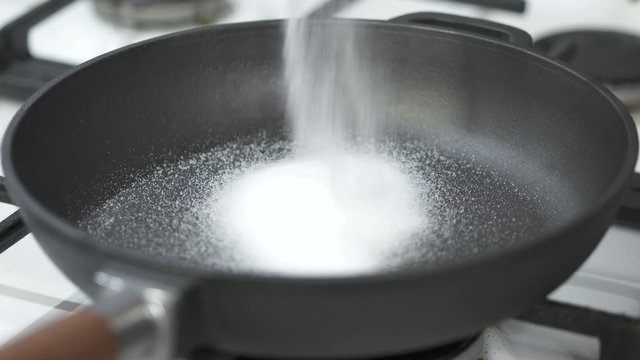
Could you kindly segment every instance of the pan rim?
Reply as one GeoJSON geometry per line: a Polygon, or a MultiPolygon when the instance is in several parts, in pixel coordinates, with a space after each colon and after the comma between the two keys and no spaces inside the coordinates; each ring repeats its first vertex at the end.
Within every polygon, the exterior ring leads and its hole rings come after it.
{"type": "Polygon", "coordinates": [[[12,160],[14,138],[21,121],[25,117],[32,105],[57,84],[81,70],[131,49],[145,46],[175,38],[203,32],[221,31],[255,30],[260,27],[280,27],[284,24],[283,20],[273,20],[219,25],[197,28],[173,33],[129,45],[96,57],[69,70],[40,89],[24,103],[12,119],[5,133],[2,146],[2,160],[9,192],[20,208],[26,209],[43,223],[64,237],[64,242],[90,252],[102,254],[111,260],[131,264],[162,273],[169,273],[192,278],[211,280],[227,280],[237,282],[284,283],[289,284],[331,286],[362,284],[376,284],[439,276],[450,273],[470,270],[483,265],[510,258],[526,255],[530,249],[540,246],[588,223],[612,205],[625,188],[635,166],[638,150],[638,142],[635,125],[629,113],[621,102],[605,87],[560,63],[545,57],[531,50],[484,37],[453,30],[423,25],[401,24],[378,20],[351,20],[315,20],[319,22],[334,21],[348,21],[406,31],[410,29],[428,32],[432,35],[439,34],[455,39],[474,42],[474,44],[507,49],[536,63],[561,73],[604,97],[618,116],[627,136],[627,152],[615,179],[600,195],[591,207],[580,210],[577,215],[562,224],[516,244],[461,262],[448,263],[434,267],[418,267],[391,272],[371,273],[336,276],[290,276],[274,273],[234,273],[160,260],[144,253],[107,244],[82,230],[70,221],[50,210],[33,195],[21,181],[12,160]]]}

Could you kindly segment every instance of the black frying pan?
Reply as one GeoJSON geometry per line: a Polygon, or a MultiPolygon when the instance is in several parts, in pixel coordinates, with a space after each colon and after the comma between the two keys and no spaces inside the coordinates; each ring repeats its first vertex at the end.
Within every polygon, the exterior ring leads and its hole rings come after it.
{"type": "MultiPolygon", "coordinates": [[[[116,352],[129,355],[152,349],[158,358],[187,354],[196,348],[255,357],[316,358],[375,357],[433,347],[465,337],[501,319],[516,314],[543,299],[585,260],[611,223],[620,196],[633,169],[637,150],[636,130],[626,110],[608,91],[561,65],[530,51],[530,38],[519,30],[488,22],[434,14],[418,14],[389,22],[357,21],[358,30],[375,39],[370,49],[373,59],[386,70],[387,81],[378,89],[378,111],[386,115],[388,135],[400,141],[430,143],[472,169],[491,169],[475,177],[461,176],[449,179],[446,185],[472,195],[485,194],[460,218],[481,219],[488,213],[514,217],[516,226],[500,225],[469,235],[453,230],[441,257],[419,258],[409,267],[359,276],[309,277],[227,272],[173,255],[164,258],[151,249],[169,245],[142,239],[153,246],[129,247],[130,239],[99,239],[81,228],[83,209],[95,207],[131,184],[132,174],[148,174],[156,165],[260,131],[281,138],[285,130],[282,72],[282,22],[274,21],[210,27],[171,35],[124,48],[79,66],[34,95],[15,116],[4,139],[3,160],[10,194],[45,251],[67,276],[96,300],[98,305],[35,337],[0,352],[2,359],[51,359],[51,352],[37,354],[54,340],[64,339],[64,355],[111,359],[116,352]],[[500,197],[506,183],[516,183],[524,195],[512,198],[500,197]]],[[[337,32],[345,21],[318,21],[315,26],[337,32]]],[[[447,199],[453,207],[467,204],[465,195],[447,199]]]]}

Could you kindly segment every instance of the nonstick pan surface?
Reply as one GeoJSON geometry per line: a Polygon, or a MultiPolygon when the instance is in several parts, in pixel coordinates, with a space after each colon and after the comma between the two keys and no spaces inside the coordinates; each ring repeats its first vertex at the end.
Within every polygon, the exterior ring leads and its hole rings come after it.
{"type": "MultiPolygon", "coordinates": [[[[207,28],[172,35],[119,50],[78,67],[37,94],[21,109],[9,128],[4,143],[3,159],[10,192],[45,251],[71,279],[95,298],[105,289],[94,281],[96,272],[116,267],[122,276],[163,284],[180,278],[189,284],[172,309],[175,352],[182,353],[197,346],[258,357],[337,357],[386,355],[435,346],[469,334],[540,301],[580,265],[596,245],[613,218],[618,199],[634,166],[637,148],[635,128],[627,112],[609,92],[566,68],[515,44],[468,33],[479,29],[466,23],[444,31],[441,17],[435,26],[430,15],[409,20],[427,24],[413,25],[360,21],[358,28],[374,39],[371,57],[385,70],[386,82],[378,90],[377,112],[385,121],[385,140],[417,156],[416,168],[442,195],[434,218],[448,230],[418,242],[411,256],[376,273],[309,277],[267,273],[217,262],[218,250],[198,236],[166,237],[166,218],[188,223],[191,200],[205,198],[210,188],[197,179],[209,178],[226,165],[214,154],[232,143],[276,142],[285,139],[281,22],[265,22],[207,28]],[[163,174],[161,169],[177,168],[181,171],[163,174]],[[104,225],[108,217],[116,226],[104,225]]],[[[318,22],[316,26],[339,32],[341,22],[318,22]]]]}
{"type": "MultiPolygon", "coordinates": [[[[149,171],[135,176],[133,183],[116,190],[115,195],[86,209],[78,219],[79,226],[105,243],[174,262],[224,272],[266,275],[328,277],[395,272],[412,268],[425,268],[460,262],[516,245],[571,216],[577,200],[572,198],[567,185],[538,169],[539,173],[530,174],[508,170],[506,165],[491,161],[487,154],[508,158],[508,150],[486,144],[482,151],[451,149],[436,145],[439,140],[404,137],[380,141],[377,145],[379,155],[385,155],[399,164],[415,180],[424,226],[408,240],[398,239],[381,264],[357,271],[326,266],[326,271],[309,273],[306,266],[296,267],[293,260],[287,273],[287,266],[270,268],[243,254],[224,232],[225,223],[218,219],[226,209],[216,209],[216,204],[223,201],[221,194],[245,173],[294,158],[292,147],[285,134],[261,132],[219,144],[212,144],[209,150],[187,155],[178,160],[168,160],[149,171]],[[543,182],[536,176],[547,176],[543,182]]],[[[290,254],[307,260],[316,255],[295,248],[290,254]]],[[[278,211],[282,206],[277,200],[270,206],[272,211],[278,211]]],[[[283,251],[288,251],[277,240],[271,245],[283,251]]],[[[111,187],[103,183],[102,191],[111,187]]]]}

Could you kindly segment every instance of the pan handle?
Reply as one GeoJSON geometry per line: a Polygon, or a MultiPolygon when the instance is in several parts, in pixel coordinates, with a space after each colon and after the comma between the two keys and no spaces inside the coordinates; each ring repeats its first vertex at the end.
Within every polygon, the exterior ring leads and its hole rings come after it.
{"type": "Polygon", "coordinates": [[[481,19],[434,12],[423,12],[410,14],[391,19],[390,22],[414,24],[460,31],[473,34],[507,43],[523,48],[528,49],[532,49],[532,37],[526,32],[517,28],[499,23],[481,19]]]}
{"type": "Polygon", "coordinates": [[[95,280],[103,289],[102,294],[96,299],[95,304],[25,335],[20,336],[0,349],[0,360],[82,360],[86,359],[107,360],[131,360],[143,358],[158,360],[170,360],[174,353],[174,306],[181,292],[171,284],[179,284],[171,279],[163,276],[163,284],[151,282],[149,277],[136,277],[129,273],[120,277],[111,272],[98,272],[95,280]]]}
{"type": "Polygon", "coordinates": [[[103,315],[91,310],[82,310],[67,317],[53,324],[47,326],[8,344],[5,348],[0,348],[0,359],[7,360],[80,360],[84,359],[107,360],[115,360],[117,356],[117,338],[111,329],[108,321],[103,315]]]}

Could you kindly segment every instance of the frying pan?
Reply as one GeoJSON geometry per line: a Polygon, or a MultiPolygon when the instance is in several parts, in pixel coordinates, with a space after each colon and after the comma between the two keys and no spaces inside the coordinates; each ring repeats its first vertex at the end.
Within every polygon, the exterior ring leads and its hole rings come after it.
{"type": "MultiPolygon", "coordinates": [[[[432,265],[427,261],[406,269],[355,276],[309,277],[225,272],[126,248],[117,241],[105,242],[78,227],[81,208],[94,206],[130,184],[131,177],[170,158],[191,153],[217,140],[218,144],[259,129],[284,132],[285,101],[282,78],[282,22],[274,21],[218,26],[178,33],[123,48],[83,64],[54,81],[28,100],[11,122],[3,143],[3,160],[9,193],[45,252],[70,279],[94,299],[95,305],[0,351],[0,359],[93,358],[134,357],[151,352],[156,360],[184,355],[197,348],[258,358],[321,358],[376,357],[434,347],[470,335],[499,320],[519,313],[541,300],[568,277],[590,254],[612,221],[619,199],[634,168],[637,150],[636,130],[626,110],[607,90],[558,63],[532,52],[528,34],[497,23],[424,12],[389,21],[317,20],[313,26],[336,32],[347,22],[372,38],[371,58],[386,69],[387,82],[379,89],[376,111],[384,115],[388,132],[401,140],[434,142],[474,164],[485,165],[507,180],[529,184],[526,190],[540,199],[545,217],[532,219],[532,230],[498,247],[483,252],[486,239],[473,239],[476,250],[471,255],[432,265]]],[[[530,203],[514,201],[505,204],[507,213],[526,218],[530,203]]],[[[488,180],[481,176],[450,181],[483,189],[488,180]]],[[[493,205],[489,195],[485,207],[470,208],[464,217],[477,218],[493,205]]],[[[469,241],[461,237],[450,239],[452,245],[469,241]]]]}

